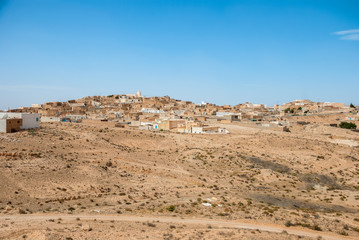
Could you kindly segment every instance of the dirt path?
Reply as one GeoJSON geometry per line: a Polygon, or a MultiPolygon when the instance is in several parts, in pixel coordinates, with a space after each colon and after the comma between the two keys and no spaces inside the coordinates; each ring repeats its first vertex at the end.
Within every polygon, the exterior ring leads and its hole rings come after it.
{"type": "Polygon", "coordinates": [[[0,216],[0,222],[5,221],[22,221],[26,222],[31,221],[43,221],[51,219],[56,219],[60,218],[64,220],[76,220],[78,217],[82,220],[95,220],[93,219],[108,221],[114,220],[115,221],[140,222],[155,221],[166,223],[193,224],[212,225],[212,227],[223,228],[233,228],[250,229],[278,233],[285,231],[290,234],[315,238],[320,236],[324,239],[332,240],[347,239],[353,239],[355,238],[341,236],[329,233],[325,233],[311,230],[294,227],[288,227],[277,225],[265,225],[254,223],[249,223],[238,221],[215,220],[198,218],[188,218],[157,216],[142,216],[120,215],[80,215],[76,214],[72,215],[63,214],[39,215],[16,215],[0,216]]]}

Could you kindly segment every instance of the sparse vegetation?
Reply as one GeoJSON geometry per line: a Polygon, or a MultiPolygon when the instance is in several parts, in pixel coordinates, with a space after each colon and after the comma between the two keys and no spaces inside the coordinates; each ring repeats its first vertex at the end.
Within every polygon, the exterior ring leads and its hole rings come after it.
{"type": "Polygon", "coordinates": [[[173,205],[171,205],[167,207],[167,209],[168,211],[173,212],[175,210],[175,206],[173,205]]]}
{"type": "Polygon", "coordinates": [[[351,129],[356,129],[356,127],[357,127],[355,123],[347,122],[341,122],[339,125],[340,128],[351,129]]]}
{"type": "MultiPolygon", "coordinates": [[[[4,179],[16,179],[15,183],[9,184],[0,199],[0,213],[5,215],[20,214],[33,214],[55,216],[44,223],[50,235],[56,232],[64,239],[71,233],[95,234],[107,232],[117,234],[115,230],[125,228],[124,237],[128,230],[136,227],[141,237],[146,236],[153,237],[152,232],[159,232],[161,239],[166,234],[173,234],[173,238],[194,238],[192,224],[156,222],[152,218],[205,219],[205,230],[197,228],[198,238],[232,236],[231,230],[220,227],[214,221],[247,221],[278,225],[279,228],[298,226],[301,231],[319,231],[324,237],[327,232],[339,235],[347,234],[356,238],[359,234],[354,222],[359,222],[352,210],[359,198],[357,177],[359,153],[357,148],[341,143],[347,141],[356,141],[356,133],[318,124],[308,123],[290,126],[291,134],[263,128],[251,122],[238,126],[231,124],[234,130],[227,136],[178,134],[170,131],[158,132],[146,132],[131,128],[123,129],[112,127],[113,122],[85,121],[81,124],[43,124],[33,137],[26,131],[17,133],[15,141],[0,142],[1,169],[4,179]],[[152,216],[150,220],[125,223],[119,220],[123,216],[152,216]],[[87,214],[100,215],[96,222],[82,217],[87,214]],[[115,217],[115,221],[101,219],[101,214],[115,217]],[[61,214],[71,215],[72,219],[58,220],[61,214]]],[[[268,232],[241,230],[232,235],[238,239],[248,235],[268,237],[268,232]]],[[[273,239],[289,235],[281,231],[273,239]]]]}

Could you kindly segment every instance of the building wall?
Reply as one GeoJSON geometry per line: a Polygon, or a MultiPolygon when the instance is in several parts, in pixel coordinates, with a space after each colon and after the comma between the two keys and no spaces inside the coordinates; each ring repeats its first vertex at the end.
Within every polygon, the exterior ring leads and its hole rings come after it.
{"type": "Polygon", "coordinates": [[[164,130],[170,130],[170,126],[169,121],[163,121],[159,124],[158,128],[164,130]]]}
{"type": "Polygon", "coordinates": [[[184,120],[164,120],[166,121],[162,121],[159,125],[159,129],[167,130],[171,130],[172,129],[177,128],[177,126],[181,124],[185,124],[187,122],[184,120]]]}
{"type": "Polygon", "coordinates": [[[8,115],[13,113],[7,112],[0,112],[0,119],[5,117],[6,119],[8,115]]]}
{"type": "Polygon", "coordinates": [[[144,126],[139,126],[139,130],[152,130],[152,125],[142,125],[144,126]]]}
{"type": "Polygon", "coordinates": [[[43,116],[42,118],[41,116],[41,122],[60,122],[60,118],[58,117],[47,117],[43,116]]]}
{"type": "Polygon", "coordinates": [[[6,133],[7,129],[6,128],[7,123],[6,125],[6,119],[0,119],[0,132],[2,132],[6,133]]]}
{"type": "Polygon", "coordinates": [[[35,108],[42,108],[42,104],[32,104],[32,107],[35,108]]]}
{"type": "Polygon", "coordinates": [[[224,117],[225,116],[238,114],[239,113],[229,112],[216,112],[216,116],[219,117],[224,117]]]}
{"type": "Polygon", "coordinates": [[[23,123],[22,119],[18,118],[12,118],[10,119],[6,119],[6,132],[8,133],[15,132],[20,130],[22,125],[23,125],[23,123]]]}
{"type": "Polygon", "coordinates": [[[0,118],[2,118],[5,116],[10,119],[13,118],[21,118],[22,120],[22,125],[21,129],[27,129],[36,128],[40,127],[40,118],[38,113],[18,113],[6,112],[2,112],[4,113],[0,113],[0,118]]]}
{"type": "Polygon", "coordinates": [[[169,125],[170,129],[176,128],[179,124],[184,124],[187,122],[184,120],[182,121],[169,121],[170,127],[169,125]]]}
{"type": "Polygon", "coordinates": [[[203,126],[205,127],[201,126],[203,127],[192,127],[192,133],[217,133],[219,128],[220,127],[210,126],[203,126]]]}
{"type": "Polygon", "coordinates": [[[20,130],[22,125],[22,119],[16,118],[12,118],[10,119],[0,119],[0,132],[8,133],[15,132],[20,130]]]}
{"type": "Polygon", "coordinates": [[[22,119],[18,118],[9,118],[7,119],[0,119],[0,132],[8,133],[15,132],[21,130],[22,123],[23,125],[22,119]]]}
{"type": "Polygon", "coordinates": [[[23,121],[22,127],[20,128],[24,129],[28,129],[41,127],[40,126],[40,119],[39,114],[35,113],[22,113],[22,115],[21,117],[23,121]]]}
{"type": "Polygon", "coordinates": [[[192,127],[192,133],[203,133],[203,127],[192,127]]]}
{"type": "Polygon", "coordinates": [[[87,117],[87,115],[83,114],[85,115],[78,115],[72,114],[68,114],[65,116],[73,120],[86,119],[87,117]]]}
{"type": "Polygon", "coordinates": [[[206,127],[202,127],[202,131],[205,132],[218,132],[219,127],[215,127],[207,126],[206,127]]]}
{"type": "Polygon", "coordinates": [[[136,126],[140,126],[141,122],[139,121],[131,121],[130,126],[135,127],[136,126]]]}
{"type": "Polygon", "coordinates": [[[58,116],[60,113],[61,112],[57,109],[41,109],[37,112],[39,113],[43,116],[58,116]]]}

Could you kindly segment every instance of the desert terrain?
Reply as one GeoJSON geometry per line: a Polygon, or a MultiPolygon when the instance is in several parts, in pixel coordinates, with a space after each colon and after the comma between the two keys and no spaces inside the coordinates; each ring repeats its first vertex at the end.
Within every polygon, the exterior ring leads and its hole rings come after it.
{"type": "Polygon", "coordinates": [[[326,126],[314,119],[308,125],[290,127],[290,132],[278,131],[248,123],[222,124],[231,134],[185,134],[170,132],[154,132],[128,128],[116,128],[114,122],[85,120],[81,123],[41,123],[41,128],[0,135],[0,239],[201,239],[359,239],[359,132],[326,126]]]}

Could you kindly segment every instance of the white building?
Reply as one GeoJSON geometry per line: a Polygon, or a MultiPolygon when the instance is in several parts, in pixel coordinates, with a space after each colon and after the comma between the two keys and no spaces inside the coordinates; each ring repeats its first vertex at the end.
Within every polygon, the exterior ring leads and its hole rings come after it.
{"type": "Polygon", "coordinates": [[[40,117],[38,113],[22,113],[4,112],[0,112],[0,118],[6,119],[9,118],[21,118],[23,123],[21,129],[27,129],[36,128],[40,127],[40,117]]]}
{"type": "Polygon", "coordinates": [[[42,108],[43,105],[41,104],[32,104],[32,107],[35,108],[42,108]]]}
{"type": "Polygon", "coordinates": [[[201,127],[192,127],[192,133],[203,133],[203,128],[201,127]]]}
{"type": "Polygon", "coordinates": [[[146,130],[150,131],[153,130],[153,125],[151,124],[145,124],[147,125],[143,125],[139,126],[139,129],[142,130],[146,130]]]}
{"type": "Polygon", "coordinates": [[[71,119],[72,120],[76,121],[77,120],[87,119],[87,115],[86,114],[82,115],[68,114],[67,113],[66,117],[71,119]]]}
{"type": "Polygon", "coordinates": [[[202,134],[219,133],[226,134],[230,133],[227,129],[218,127],[219,126],[199,126],[197,127],[192,127],[192,133],[197,134],[202,134]]]}
{"type": "Polygon", "coordinates": [[[50,117],[42,116],[41,118],[41,122],[60,122],[61,119],[58,117],[53,117],[55,116],[50,117]]]}
{"type": "Polygon", "coordinates": [[[232,115],[240,115],[240,113],[228,112],[216,112],[216,116],[218,117],[222,117],[232,115]]]}
{"type": "Polygon", "coordinates": [[[79,103],[75,102],[77,103],[69,103],[70,107],[74,108],[75,107],[83,107],[86,105],[83,103],[79,103]]]}
{"type": "Polygon", "coordinates": [[[358,121],[359,119],[358,117],[352,116],[348,116],[350,117],[345,117],[345,120],[358,121]]]}
{"type": "Polygon", "coordinates": [[[147,108],[143,108],[142,107],[141,112],[146,113],[155,113],[153,114],[158,113],[164,113],[164,111],[162,110],[147,108]]]}
{"type": "Polygon", "coordinates": [[[218,131],[218,133],[222,133],[229,134],[230,133],[227,129],[223,128],[219,128],[218,131]]]}

